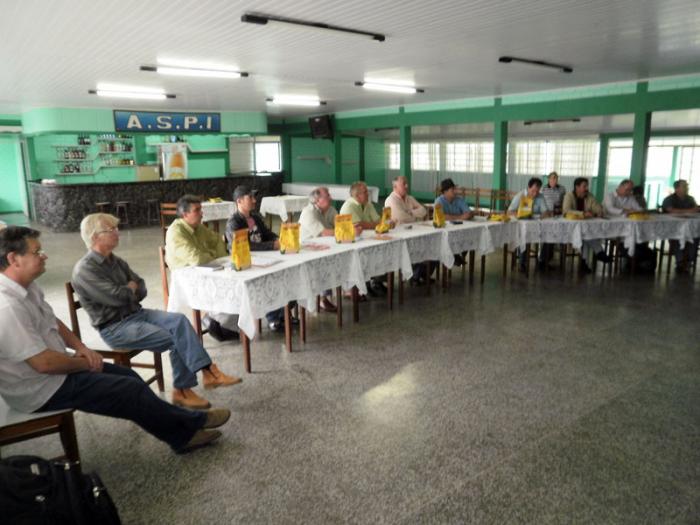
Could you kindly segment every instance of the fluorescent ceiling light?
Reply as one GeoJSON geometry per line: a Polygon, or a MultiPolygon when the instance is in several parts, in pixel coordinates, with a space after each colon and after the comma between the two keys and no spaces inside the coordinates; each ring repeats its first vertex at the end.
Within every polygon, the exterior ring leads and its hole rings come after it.
{"type": "Polygon", "coordinates": [[[174,99],[176,95],[172,94],[149,92],[141,92],[117,90],[98,89],[87,91],[91,94],[94,94],[101,97],[116,98],[140,99],[153,100],[159,100],[174,99]]]}
{"type": "Polygon", "coordinates": [[[498,59],[500,63],[509,63],[516,62],[549,68],[557,69],[564,73],[573,73],[573,69],[571,66],[549,62],[541,60],[509,56],[502,56],[498,59]]]}
{"type": "Polygon", "coordinates": [[[412,86],[402,85],[396,85],[373,82],[359,82],[359,81],[354,84],[360,86],[366,89],[379,91],[409,94],[423,93],[425,91],[412,86]]]}
{"type": "Polygon", "coordinates": [[[267,99],[268,103],[276,105],[285,105],[302,106],[315,107],[321,105],[325,105],[326,101],[321,101],[318,97],[310,96],[288,95],[278,95],[267,99]]]}
{"type": "Polygon", "coordinates": [[[159,65],[157,66],[141,66],[140,70],[155,72],[166,75],[198,77],[223,78],[233,79],[234,78],[247,77],[249,73],[229,70],[194,68],[192,68],[159,65]]]}

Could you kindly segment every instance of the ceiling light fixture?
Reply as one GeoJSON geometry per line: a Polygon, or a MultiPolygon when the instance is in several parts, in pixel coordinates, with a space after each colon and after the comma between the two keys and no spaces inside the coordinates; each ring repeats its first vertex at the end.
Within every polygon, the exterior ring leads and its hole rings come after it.
{"type": "Polygon", "coordinates": [[[173,99],[177,97],[173,94],[170,94],[154,92],[123,91],[121,90],[105,89],[99,89],[95,90],[88,90],[88,93],[103,97],[116,98],[142,99],[153,100],[158,100],[173,99]]]}
{"type": "Polygon", "coordinates": [[[276,105],[304,106],[311,107],[316,107],[320,105],[326,105],[326,101],[321,101],[318,97],[291,95],[278,95],[271,98],[267,98],[266,100],[269,104],[276,105]]]}
{"type": "Polygon", "coordinates": [[[501,63],[505,63],[518,62],[533,65],[557,69],[564,73],[573,73],[573,68],[569,66],[565,65],[557,64],[540,60],[527,59],[509,56],[502,56],[497,60],[501,63]]]}
{"type": "Polygon", "coordinates": [[[242,72],[230,70],[224,70],[197,68],[182,67],[158,65],[159,66],[141,66],[139,70],[159,73],[159,74],[179,76],[201,77],[222,78],[232,79],[234,78],[247,77],[250,75],[246,72],[242,72]]]}
{"type": "Polygon", "coordinates": [[[424,90],[413,86],[403,85],[396,85],[364,81],[356,81],[355,86],[363,87],[363,88],[371,90],[408,94],[424,93],[424,90]]]}
{"type": "Polygon", "coordinates": [[[245,13],[241,18],[242,22],[260,25],[265,25],[272,21],[321,29],[330,30],[371,37],[374,41],[385,42],[386,35],[359,30],[318,22],[314,22],[278,16],[272,15],[268,15],[257,13],[245,13]]]}

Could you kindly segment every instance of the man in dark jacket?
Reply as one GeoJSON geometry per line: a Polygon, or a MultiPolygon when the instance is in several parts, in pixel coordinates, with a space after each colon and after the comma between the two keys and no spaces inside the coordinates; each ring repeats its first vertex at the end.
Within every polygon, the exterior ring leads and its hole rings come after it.
{"type": "MultiPolygon", "coordinates": [[[[243,184],[235,188],[233,198],[237,205],[237,211],[228,219],[225,234],[230,252],[234,235],[237,230],[247,229],[250,247],[251,251],[266,251],[279,250],[280,246],[278,236],[266,226],[261,215],[255,211],[257,201],[251,189],[243,184]]],[[[284,308],[266,313],[266,319],[271,330],[280,332],[284,330],[284,308]]],[[[292,318],[294,324],[298,324],[298,319],[292,318]]]]}

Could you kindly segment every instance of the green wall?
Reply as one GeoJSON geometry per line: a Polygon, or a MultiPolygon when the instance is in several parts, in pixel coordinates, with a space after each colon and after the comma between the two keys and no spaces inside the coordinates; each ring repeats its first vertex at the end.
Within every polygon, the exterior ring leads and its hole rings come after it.
{"type": "MultiPolygon", "coordinates": [[[[334,141],[325,139],[315,139],[300,137],[291,137],[292,181],[297,182],[317,182],[327,184],[335,184],[333,169],[334,141]]],[[[359,137],[343,137],[341,145],[341,184],[350,184],[360,179],[361,168],[360,141],[359,137]]]]}
{"type": "Polygon", "coordinates": [[[0,213],[19,212],[23,211],[25,199],[25,193],[22,161],[19,136],[15,135],[0,135],[0,187],[2,187],[0,194],[0,213]]]}
{"type": "Polygon", "coordinates": [[[385,187],[386,159],[384,140],[365,138],[365,153],[364,157],[365,165],[365,182],[370,186],[378,186],[381,194],[389,193],[385,187]]]}

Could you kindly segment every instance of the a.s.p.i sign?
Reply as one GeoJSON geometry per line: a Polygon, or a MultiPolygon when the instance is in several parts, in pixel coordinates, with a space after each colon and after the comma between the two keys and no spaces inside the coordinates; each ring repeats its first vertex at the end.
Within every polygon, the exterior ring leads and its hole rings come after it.
{"type": "Polygon", "coordinates": [[[115,131],[120,132],[198,132],[221,132],[221,122],[220,113],[193,113],[114,110],[114,119],[115,131]]]}

